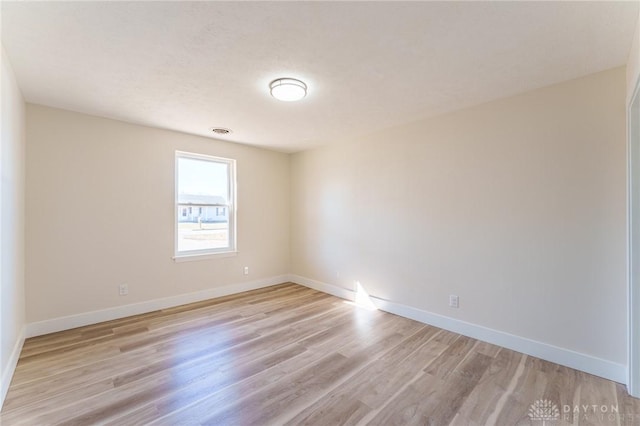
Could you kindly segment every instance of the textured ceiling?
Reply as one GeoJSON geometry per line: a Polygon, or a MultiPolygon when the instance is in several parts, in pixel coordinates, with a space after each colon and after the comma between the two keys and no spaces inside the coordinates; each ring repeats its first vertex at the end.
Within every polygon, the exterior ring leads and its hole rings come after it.
{"type": "Polygon", "coordinates": [[[2,2],[2,41],[15,71],[26,101],[210,137],[210,126],[232,128],[233,133],[222,139],[291,152],[346,139],[626,64],[639,2],[295,2],[2,2]],[[267,84],[276,77],[296,77],[309,85],[308,97],[297,103],[282,103],[270,97],[267,84]]]}

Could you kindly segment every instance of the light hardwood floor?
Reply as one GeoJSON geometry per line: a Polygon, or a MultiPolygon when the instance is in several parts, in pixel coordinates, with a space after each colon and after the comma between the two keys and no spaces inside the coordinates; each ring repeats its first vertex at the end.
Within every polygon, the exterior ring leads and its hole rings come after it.
{"type": "Polygon", "coordinates": [[[346,424],[514,425],[543,424],[529,417],[531,404],[546,399],[557,406],[559,414],[545,424],[613,425],[640,424],[640,401],[628,396],[623,385],[390,314],[358,307],[335,297],[289,283],[263,289],[34,338],[26,340],[0,419],[3,425],[87,424],[130,425],[312,424],[323,425],[346,424]]]}

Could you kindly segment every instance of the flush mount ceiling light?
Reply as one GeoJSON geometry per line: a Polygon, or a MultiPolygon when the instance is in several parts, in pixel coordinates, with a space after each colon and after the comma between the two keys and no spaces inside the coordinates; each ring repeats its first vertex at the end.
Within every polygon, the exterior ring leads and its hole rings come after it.
{"type": "Polygon", "coordinates": [[[271,82],[269,86],[271,95],[275,98],[282,101],[297,101],[305,97],[307,93],[307,85],[303,82],[299,80],[291,78],[280,78],[271,82]]]}

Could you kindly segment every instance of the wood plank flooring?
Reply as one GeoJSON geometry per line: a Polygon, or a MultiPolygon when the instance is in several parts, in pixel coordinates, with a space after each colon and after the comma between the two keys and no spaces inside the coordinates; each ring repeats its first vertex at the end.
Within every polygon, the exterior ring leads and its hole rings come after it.
{"type": "Polygon", "coordinates": [[[290,283],[34,338],[26,341],[0,417],[1,425],[235,425],[362,424],[389,425],[541,425],[545,414],[546,424],[601,425],[640,424],[640,401],[628,396],[623,385],[387,313],[358,307],[335,297],[290,283]],[[529,417],[531,405],[548,399],[559,411],[536,411],[537,416],[529,417]]]}

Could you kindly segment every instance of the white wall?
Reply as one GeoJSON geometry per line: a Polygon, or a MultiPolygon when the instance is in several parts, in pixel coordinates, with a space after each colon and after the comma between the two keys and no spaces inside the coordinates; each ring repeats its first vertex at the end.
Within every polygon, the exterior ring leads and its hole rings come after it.
{"type": "Polygon", "coordinates": [[[289,273],[289,156],[285,154],[60,110],[27,104],[27,168],[26,257],[27,321],[31,323],[250,282],[269,279],[289,273]],[[178,150],[237,159],[238,221],[238,256],[191,262],[174,263],[174,154],[178,150]],[[118,296],[118,286],[121,282],[129,285],[129,296],[118,296]],[[244,265],[251,267],[247,277],[241,272],[244,265]]]}
{"type": "MultiPolygon", "coordinates": [[[[638,184],[640,177],[636,171],[638,164],[637,154],[638,148],[638,122],[640,118],[636,102],[635,108],[631,108],[634,94],[640,78],[640,9],[639,12],[626,70],[627,105],[629,109],[629,131],[628,135],[629,171],[629,207],[635,212],[639,210],[637,197],[630,196],[638,184]]],[[[640,301],[637,295],[638,288],[632,288],[637,279],[638,266],[633,264],[638,262],[637,256],[633,256],[637,248],[637,237],[632,237],[633,241],[630,240],[629,252],[630,280],[631,287],[629,291],[629,321],[630,325],[629,340],[629,366],[628,391],[635,396],[640,396],[640,361],[637,356],[640,352],[640,338],[635,325],[640,314],[640,301]]],[[[637,220],[629,216],[629,231],[633,235],[637,234],[637,220]]]]}
{"type": "Polygon", "coordinates": [[[617,371],[609,377],[623,377],[626,361],[625,214],[625,71],[623,67],[372,135],[360,140],[296,154],[292,158],[292,272],[302,277],[352,290],[356,280],[373,296],[402,305],[565,349],[614,365],[617,371]],[[460,309],[448,308],[449,293],[460,296],[460,309]]]}
{"type": "Polygon", "coordinates": [[[24,188],[25,107],[23,98],[16,82],[12,67],[2,47],[1,68],[1,119],[0,123],[1,133],[0,168],[2,178],[0,190],[0,251],[1,255],[0,276],[0,408],[6,394],[24,338],[25,308],[24,281],[24,188]]]}

